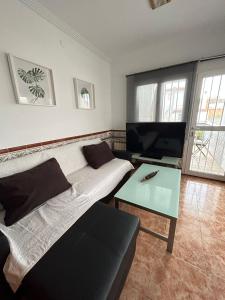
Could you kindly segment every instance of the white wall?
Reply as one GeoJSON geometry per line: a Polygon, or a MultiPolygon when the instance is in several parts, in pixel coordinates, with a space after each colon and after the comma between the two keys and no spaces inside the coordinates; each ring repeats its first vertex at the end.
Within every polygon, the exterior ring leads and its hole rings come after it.
{"type": "Polygon", "coordinates": [[[17,0],[0,0],[0,149],[10,147],[81,134],[94,132],[111,129],[111,115],[110,64],[43,19],[23,4],[17,0]],[[57,106],[52,107],[29,106],[16,104],[6,57],[6,53],[10,53],[22,58],[29,60],[52,69],[53,73],[57,106]],[[73,82],[72,77],[77,77],[95,84],[95,93],[96,109],[88,111],[75,109],[75,103],[73,82]]]}
{"type": "Polygon", "coordinates": [[[218,30],[212,31],[209,27],[179,36],[179,35],[167,38],[162,41],[155,42],[147,47],[131,53],[124,55],[112,62],[112,84],[111,88],[112,94],[112,103],[113,129],[125,129],[126,115],[126,79],[125,75],[128,74],[149,70],[193,60],[217,54],[225,53],[225,30],[218,25],[218,30]]]}

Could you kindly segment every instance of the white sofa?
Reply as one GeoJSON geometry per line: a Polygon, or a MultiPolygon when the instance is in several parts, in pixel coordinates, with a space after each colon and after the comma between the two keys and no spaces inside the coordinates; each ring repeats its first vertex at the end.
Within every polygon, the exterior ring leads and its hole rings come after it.
{"type": "MultiPolygon", "coordinates": [[[[53,157],[57,159],[64,173],[70,182],[75,185],[75,201],[68,205],[68,219],[64,218],[66,213],[61,205],[61,212],[65,222],[58,216],[53,223],[46,221],[55,209],[48,211],[48,206],[39,207],[42,212],[40,222],[43,226],[42,221],[46,222],[51,238],[46,238],[47,241],[62,232],[63,224],[69,224],[71,218],[76,220],[76,214],[83,214],[75,222],[50,248],[34,265],[25,277],[21,276],[22,281],[15,297],[8,285],[3,270],[11,250],[10,243],[7,234],[12,231],[11,227],[4,228],[4,232],[0,231],[0,298],[10,300],[21,299],[46,300],[51,299],[58,300],[85,299],[89,300],[96,299],[103,300],[107,299],[114,300],[118,299],[134,257],[136,245],[136,240],[139,230],[139,221],[136,217],[97,202],[108,195],[123,182],[122,178],[134,167],[128,161],[115,158],[96,170],[89,167],[82,153],[82,146],[88,144],[99,143],[101,139],[78,142],[32,154],[0,163],[0,178],[29,169],[53,157]],[[80,205],[82,199],[90,200],[91,204],[87,201],[80,205]],[[73,204],[76,210],[71,211],[73,204]],[[82,197],[86,193],[89,197],[82,197]]],[[[46,237],[43,229],[39,231],[39,226],[33,226],[35,211],[26,216],[28,225],[18,225],[18,240],[12,238],[20,254],[18,258],[23,266],[27,258],[30,263],[30,257],[34,258],[37,252],[35,243],[40,240],[26,235],[27,241],[25,248],[29,252],[23,251],[24,232],[21,228],[33,227],[37,232],[46,237]],[[33,241],[34,247],[30,247],[33,241]]],[[[67,202],[71,191],[73,197],[74,189],[70,189],[53,198],[55,202],[57,198],[67,202]]],[[[0,211],[0,223],[4,223],[4,211],[0,211]]],[[[46,249],[44,245],[37,249],[46,249]]],[[[32,231],[27,230],[32,236],[32,231]]]]}
{"type": "Polygon", "coordinates": [[[7,161],[0,164],[0,178],[32,168],[41,163],[53,157],[55,157],[59,163],[62,170],[70,183],[75,185],[76,191],[81,194],[87,194],[91,197],[94,197],[97,201],[108,195],[118,184],[122,179],[133,167],[129,161],[116,158],[105,164],[98,169],[94,169],[89,166],[82,152],[82,146],[90,144],[96,144],[102,141],[99,139],[92,139],[92,140],[76,142],[55,148],[45,150],[7,161]]]}

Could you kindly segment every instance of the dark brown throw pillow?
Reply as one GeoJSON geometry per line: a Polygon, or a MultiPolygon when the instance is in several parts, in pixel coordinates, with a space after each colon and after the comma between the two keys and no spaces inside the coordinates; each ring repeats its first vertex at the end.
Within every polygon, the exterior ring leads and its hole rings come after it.
{"type": "Polygon", "coordinates": [[[31,169],[2,178],[0,178],[0,201],[6,211],[5,218],[5,225],[10,226],[25,216],[38,206],[55,196],[63,192],[71,187],[71,185],[67,180],[55,158],[52,158],[47,161],[31,169]]]}
{"type": "Polygon", "coordinates": [[[103,165],[104,164],[110,161],[115,158],[111,150],[106,142],[102,142],[98,144],[86,145],[88,146],[83,146],[83,153],[89,165],[95,169],[97,169],[103,165]]]}

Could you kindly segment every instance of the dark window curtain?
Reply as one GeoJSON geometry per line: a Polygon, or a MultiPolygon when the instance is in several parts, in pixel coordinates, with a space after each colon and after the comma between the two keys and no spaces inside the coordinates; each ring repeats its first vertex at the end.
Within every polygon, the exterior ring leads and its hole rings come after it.
{"type": "Polygon", "coordinates": [[[156,99],[155,103],[156,107],[152,107],[155,111],[155,117],[153,121],[160,121],[160,114],[162,103],[162,89],[163,83],[170,81],[174,81],[182,79],[185,79],[186,84],[185,89],[184,104],[182,113],[182,117],[180,121],[188,121],[189,117],[190,101],[191,101],[193,88],[197,62],[192,62],[173,66],[145,72],[135,74],[127,75],[127,122],[139,122],[138,115],[137,90],[138,87],[150,84],[157,84],[156,99]]]}

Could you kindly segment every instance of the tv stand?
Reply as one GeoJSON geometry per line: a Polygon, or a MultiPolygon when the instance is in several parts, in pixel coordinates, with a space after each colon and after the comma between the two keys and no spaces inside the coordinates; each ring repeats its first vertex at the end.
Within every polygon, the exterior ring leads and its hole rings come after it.
{"type": "Polygon", "coordinates": [[[148,153],[144,154],[141,154],[140,157],[154,159],[160,160],[164,157],[160,154],[152,153],[148,153]]]}
{"type": "Polygon", "coordinates": [[[171,167],[179,169],[181,168],[181,158],[172,157],[164,156],[160,159],[159,159],[148,157],[143,156],[139,153],[135,153],[137,154],[132,154],[132,162],[135,164],[147,163],[157,165],[169,167],[171,167]]]}

